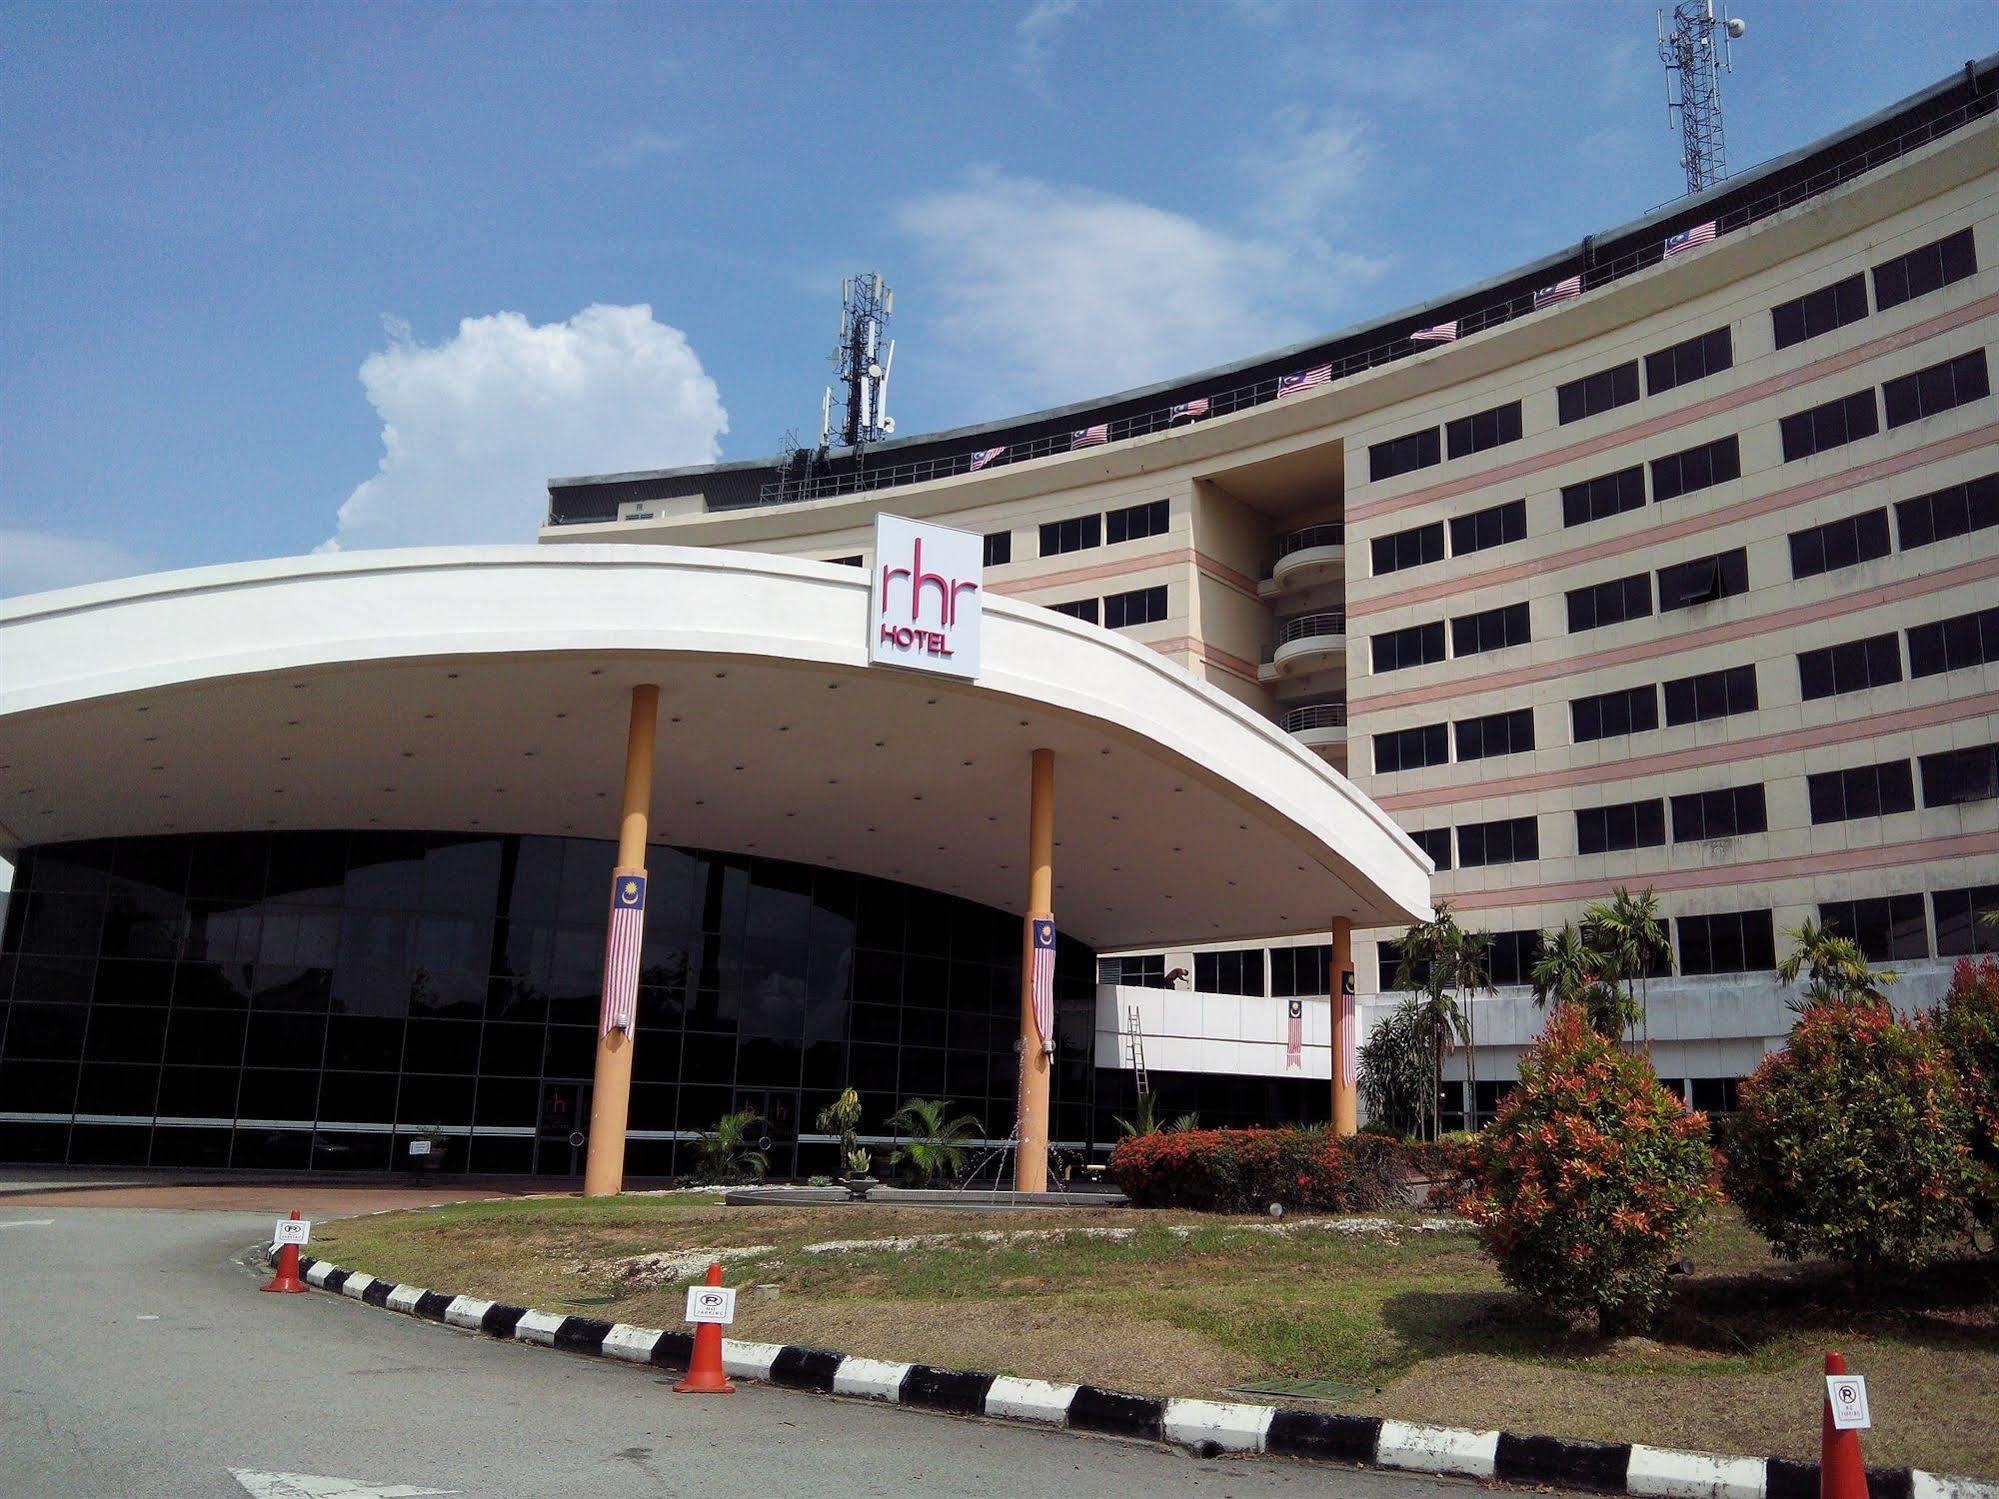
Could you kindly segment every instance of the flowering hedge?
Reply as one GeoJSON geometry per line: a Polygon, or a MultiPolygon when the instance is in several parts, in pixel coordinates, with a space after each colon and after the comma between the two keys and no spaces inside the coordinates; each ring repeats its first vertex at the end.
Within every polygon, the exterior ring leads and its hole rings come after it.
{"type": "Polygon", "coordinates": [[[1717,1194],[1705,1120],[1658,1083],[1648,1058],[1628,1053],[1590,1027],[1580,1007],[1557,1009],[1538,1044],[1520,1063],[1520,1081],[1473,1147],[1477,1185],[1468,1209],[1507,1283],[1566,1314],[1594,1314],[1605,1329],[1642,1323],[1664,1297],[1667,1270],[1683,1253],[1717,1194]]]}
{"type": "Polygon", "coordinates": [[[1937,1014],[1937,1035],[1955,1065],[1970,1125],[1970,1147],[1978,1178],[1972,1206],[1975,1214],[1988,1229],[1999,1229],[1999,959],[1986,957],[1974,962],[1966,958],[1956,965],[1950,990],[1937,1014]]]}
{"type": "Polygon", "coordinates": [[[1351,1154],[1324,1129],[1208,1129],[1141,1135],[1121,1141],[1108,1160],[1108,1175],[1136,1206],[1185,1208],[1226,1213],[1260,1212],[1277,1202],[1289,1209],[1337,1209],[1347,1206],[1354,1174],[1351,1154]]]}
{"type": "Polygon", "coordinates": [[[1915,1267],[1939,1257],[1962,1233],[1974,1183],[1969,1116],[1956,1071],[1932,1024],[1901,1019],[1885,1004],[1835,1001],[1815,1006],[1800,1019],[1784,1050],[1770,1055],[1743,1085],[1726,1155],[1728,1189],[1749,1222],[1787,1259],[1821,1255],[1859,1267],[1915,1267]]]}

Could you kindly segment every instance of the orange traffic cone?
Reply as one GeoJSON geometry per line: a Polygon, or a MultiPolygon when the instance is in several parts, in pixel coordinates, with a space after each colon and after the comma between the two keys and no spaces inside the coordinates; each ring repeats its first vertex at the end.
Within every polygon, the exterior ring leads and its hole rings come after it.
{"type": "MultiPolygon", "coordinates": [[[[720,1323],[701,1322],[696,1325],[693,1349],[687,1377],[673,1386],[678,1393],[734,1393],[735,1387],[725,1376],[722,1359],[722,1333],[720,1323]]],[[[706,1285],[720,1288],[722,1281],[721,1264],[711,1262],[706,1277],[706,1285]]]]}
{"type": "MultiPolygon", "coordinates": [[[[300,1278],[298,1273],[299,1249],[295,1243],[286,1243],[279,1248],[274,1278],[260,1289],[265,1292],[294,1293],[306,1292],[309,1288],[300,1278]]],[[[300,1214],[296,1209],[290,1213],[290,1221],[300,1221],[300,1214]]]]}
{"type": "MultiPolygon", "coordinates": [[[[1835,1427],[1829,1390],[1824,1401],[1822,1417],[1822,1452],[1820,1468],[1820,1499],[1868,1499],[1868,1489],[1857,1429],[1840,1430],[1835,1427]]],[[[1848,1373],[1843,1353],[1827,1352],[1823,1366],[1828,1377],[1848,1373]]]]}

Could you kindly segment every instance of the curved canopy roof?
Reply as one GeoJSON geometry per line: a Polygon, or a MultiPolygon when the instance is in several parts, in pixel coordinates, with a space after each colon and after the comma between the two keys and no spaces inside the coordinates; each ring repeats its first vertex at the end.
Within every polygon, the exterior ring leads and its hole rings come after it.
{"type": "Polygon", "coordinates": [[[1056,913],[1065,930],[1100,949],[1323,931],[1336,915],[1369,927],[1428,915],[1429,859],[1351,784],[1264,719],[1147,649],[1036,606],[986,599],[980,679],[967,683],[866,664],[868,576],[857,569],[732,551],[608,545],[420,550],[332,555],[192,570],[0,602],[0,851],[43,842],[172,831],[387,827],[614,836],[631,685],[662,685],[652,825],[655,841],[761,854],[882,875],[1018,910],[1024,894],[1029,751],[1056,753],[1056,913]]]}

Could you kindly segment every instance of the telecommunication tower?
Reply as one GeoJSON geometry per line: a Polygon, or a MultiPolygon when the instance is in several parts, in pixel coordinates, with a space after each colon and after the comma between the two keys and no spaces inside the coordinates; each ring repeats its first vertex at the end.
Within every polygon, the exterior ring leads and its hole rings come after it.
{"type": "Polygon", "coordinates": [[[822,401],[822,448],[834,442],[858,450],[892,435],[896,425],[887,411],[886,397],[895,344],[885,336],[895,296],[879,273],[864,273],[843,279],[839,341],[832,358],[837,379],[846,389],[844,416],[835,427],[832,390],[829,386],[822,401]]]}
{"type": "Polygon", "coordinates": [[[1669,31],[1663,10],[1658,13],[1658,54],[1666,66],[1669,121],[1677,124],[1682,138],[1683,162],[1689,196],[1717,184],[1727,176],[1720,74],[1731,69],[1730,43],[1747,33],[1744,20],[1716,15],[1714,0],[1676,0],[1669,31]]]}

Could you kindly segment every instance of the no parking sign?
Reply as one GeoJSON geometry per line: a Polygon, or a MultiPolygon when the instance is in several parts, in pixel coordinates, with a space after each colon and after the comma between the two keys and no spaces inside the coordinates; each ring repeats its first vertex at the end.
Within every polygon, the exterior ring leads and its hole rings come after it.
{"type": "Polygon", "coordinates": [[[1835,1430],[1869,1429],[1871,1424],[1865,1378],[1860,1376],[1838,1374],[1826,1376],[1827,1396],[1835,1430]]]}

